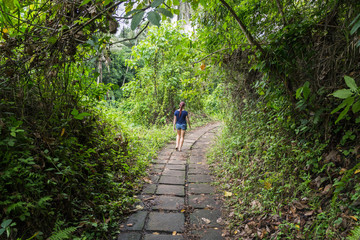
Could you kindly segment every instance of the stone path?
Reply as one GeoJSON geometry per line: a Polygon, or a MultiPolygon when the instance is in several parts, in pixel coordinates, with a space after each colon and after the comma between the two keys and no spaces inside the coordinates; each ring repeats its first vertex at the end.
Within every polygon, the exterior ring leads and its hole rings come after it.
{"type": "Polygon", "coordinates": [[[221,218],[221,203],[215,189],[210,183],[212,182],[205,156],[207,150],[220,125],[216,123],[199,128],[187,133],[182,152],[175,151],[175,142],[169,144],[160,152],[151,169],[151,176],[149,180],[149,184],[145,185],[140,196],[142,203],[138,205],[139,210],[128,218],[120,227],[121,232],[118,237],[118,240],[181,240],[185,239],[198,240],[216,240],[225,239],[222,237],[221,218]]]}

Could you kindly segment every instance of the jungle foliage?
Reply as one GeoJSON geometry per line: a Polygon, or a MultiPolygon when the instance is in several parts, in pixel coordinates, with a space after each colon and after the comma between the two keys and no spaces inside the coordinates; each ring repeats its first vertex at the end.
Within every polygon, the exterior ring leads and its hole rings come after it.
{"type": "Polygon", "coordinates": [[[360,77],[359,64],[359,3],[352,1],[259,1],[255,0],[229,1],[201,1],[203,6],[193,19],[197,27],[197,36],[209,57],[205,60],[207,64],[220,66],[224,75],[221,79],[224,97],[218,100],[227,108],[224,131],[211,157],[229,205],[229,234],[232,238],[289,239],[345,239],[356,224],[360,215],[359,200],[359,128],[358,81],[360,77]]]}
{"type": "Polygon", "coordinates": [[[142,126],[136,126],[131,122],[131,118],[123,115],[112,101],[104,101],[109,98],[109,93],[130,80],[132,71],[124,71],[125,52],[110,53],[113,41],[111,35],[117,31],[118,21],[132,17],[116,11],[119,4],[126,4],[126,12],[144,11],[151,8],[148,12],[151,24],[159,25],[158,12],[166,16],[170,10],[157,10],[162,1],[150,4],[147,0],[135,3],[130,1],[45,1],[41,0],[31,1],[6,0],[0,2],[0,133],[0,237],[11,239],[108,239],[115,234],[120,219],[135,201],[134,193],[141,185],[141,178],[146,173],[145,168],[163,143],[171,138],[172,132],[169,127],[159,126],[151,126],[144,130],[142,126]],[[113,56],[113,75],[109,77],[103,69],[110,61],[113,56]]]}

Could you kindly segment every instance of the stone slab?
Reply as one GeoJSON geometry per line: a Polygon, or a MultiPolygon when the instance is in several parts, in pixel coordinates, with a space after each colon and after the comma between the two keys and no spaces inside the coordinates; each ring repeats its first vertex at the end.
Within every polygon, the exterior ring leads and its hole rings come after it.
{"type": "Polygon", "coordinates": [[[186,160],[169,160],[168,163],[168,165],[175,165],[186,164],[186,160]]]}
{"type": "Polygon", "coordinates": [[[142,193],[145,194],[155,194],[156,186],[156,184],[148,184],[144,186],[142,193]]]}
{"type": "Polygon", "coordinates": [[[153,166],[152,167],[156,169],[163,169],[165,166],[165,164],[153,164],[153,166]]]}
{"type": "Polygon", "coordinates": [[[118,240],[140,240],[142,235],[140,234],[142,233],[134,232],[130,232],[128,233],[120,233],[118,237],[118,240]]]}
{"type": "Polygon", "coordinates": [[[218,210],[197,209],[196,209],[193,213],[190,214],[190,223],[192,226],[201,227],[220,227],[220,224],[217,223],[217,219],[221,217],[221,212],[218,210]],[[210,221],[208,224],[205,220],[205,219],[210,221]]]}
{"type": "Polygon", "coordinates": [[[192,168],[194,169],[189,169],[188,172],[189,175],[200,174],[210,174],[210,170],[202,168],[192,168]]]}
{"type": "Polygon", "coordinates": [[[185,171],[185,162],[184,164],[178,165],[167,165],[165,169],[174,170],[185,171]]]}
{"type": "Polygon", "coordinates": [[[164,196],[162,195],[155,198],[155,204],[152,208],[152,209],[159,210],[179,210],[183,209],[184,205],[184,198],[182,197],[164,196]]]}
{"type": "Polygon", "coordinates": [[[164,195],[166,194],[180,196],[185,196],[185,191],[184,186],[178,185],[158,185],[158,187],[156,193],[156,194],[160,195],[164,195]]]}
{"type": "Polygon", "coordinates": [[[165,164],[169,161],[167,160],[163,160],[157,159],[153,162],[159,164],[165,164]]]}
{"type": "Polygon", "coordinates": [[[150,176],[150,181],[151,179],[152,183],[156,184],[159,180],[160,178],[161,177],[157,175],[154,175],[150,176]]]}
{"type": "Polygon", "coordinates": [[[180,185],[185,185],[185,178],[182,176],[177,176],[179,177],[173,176],[161,176],[159,183],[163,184],[180,185]]]}
{"type": "Polygon", "coordinates": [[[137,230],[139,231],[143,229],[145,223],[146,215],[147,217],[147,212],[143,211],[139,211],[134,214],[131,215],[126,222],[126,223],[121,225],[120,230],[137,230]]]}
{"type": "Polygon", "coordinates": [[[189,169],[195,169],[204,170],[208,170],[208,168],[207,164],[205,164],[202,162],[198,162],[194,164],[189,163],[191,164],[189,164],[189,169]]]}
{"type": "Polygon", "coordinates": [[[226,238],[222,237],[222,231],[221,229],[217,229],[209,228],[207,229],[202,229],[197,231],[193,231],[189,234],[191,234],[191,239],[208,240],[222,240],[226,238]]]}
{"type": "Polygon", "coordinates": [[[185,171],[172,170],[166,169],[165,169],[162,174],[164,176],[178,176],[185,177],[185,171]]]}
{"type": "Polygon", "coordinates": [[[207,175],[189,175],[188,178],[188,182],[193,183],[207,183],[212,182],[212,180],[211,176],[207,175]]]}
{"type": "Polygon", "coordinates": [[[149,219],[147,225],[145,229],[149,231],[161,231],[172,232],[174,231],[179,232],[183,232],[184,228],[185,218],[183,213],[166,213],[154,212],[150,212],[149,215],[149,219]]]}
{"type": "Polygon", "coordinates": [[[150,172],[153,174],[159,173],[159,174],[164,170],[162,169],[152,168],[150,172]]]}
{"type": "Polygon", "coordinates": [[[215,195],[189,195],[189,205],[196,209],[202,208],[213,209],[220,209],[221,203],[221,201],[216,199],[217,196],[215,195]]]}
{"type": "Polygon", "coordinates": [[[158,235],[152,234],[146,234],[144,238],[144,240],[182,240],[184,239],[183,236],[179,235],[166,235],[162,234],[158,235]]]}
{"type": "Polygon", "coordinates": [[[190,183],[188,187],[189,193],[194,194],[208,194],[215,193],[215,188],[212,186],[208,184],[202,184],[190,183]]]}

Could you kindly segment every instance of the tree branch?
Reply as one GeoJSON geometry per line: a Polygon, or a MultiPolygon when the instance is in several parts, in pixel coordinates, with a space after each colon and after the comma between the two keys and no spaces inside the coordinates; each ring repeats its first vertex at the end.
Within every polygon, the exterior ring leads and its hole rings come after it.
{"type": "Polygon", "coordinates": [[[288,25],[287,24],[287,23],[283,10],[282,6],[280,2],[280,0],[276,0],[277,6],[280,13],[281,14],[284,26],[288,25]]]}
{"type": "Polygon", "coordinates": [[[135,36],[136,37],[124,39],[113,43],[110,43],[110,45],[112,45],[123,42],[128,41],[134,40],[137,39],[137,38],[148,26],[150,22],[148,21],[144,28],[135,36]]]}
{"type": "Polygon", "coordinates": [[[263,48],[261,46],[254,38],[243,23],[236,13],[225,0],[220,0],[221,3],[229,10],[231,14],[235,19],[240,27],[242,31],[246,37],[248,41],[251,45],[256,46],[257,49],[263,54],[265,54],[265,52],[263,48]]]}
{"type": "Polygon", "coordinates": [[[224,48],[226,49],[221,49],[211,53],[208,55],[204,57],[198,61],[194,62],[191,63],[194,64],[195,64],[200,62],[206,59],[216,53],[227,50],[232,49],[230,48],[224,48]]]}

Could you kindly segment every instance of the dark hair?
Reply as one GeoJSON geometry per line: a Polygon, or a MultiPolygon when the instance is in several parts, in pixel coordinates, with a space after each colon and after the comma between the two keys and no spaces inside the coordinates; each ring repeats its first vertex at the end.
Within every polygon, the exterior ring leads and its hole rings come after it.
{"type": "Polygon", "coordinates": [[[185,107],[185,102],[183,101],[181,101],[179,105],[180,109],[179,116],[180,118],[184,105],[185,107]]]}

